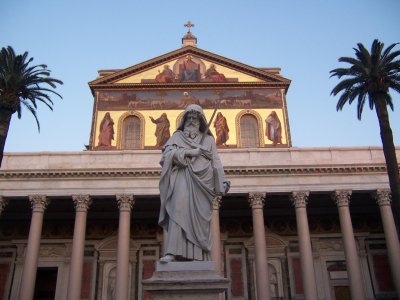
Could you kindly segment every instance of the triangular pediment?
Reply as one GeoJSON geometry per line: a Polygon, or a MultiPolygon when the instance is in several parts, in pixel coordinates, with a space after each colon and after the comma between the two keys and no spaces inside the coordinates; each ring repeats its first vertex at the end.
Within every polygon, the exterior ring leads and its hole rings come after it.
{"type": "Polygon", "coordinates": [[[100,78],[88,83],[92,88],[96,86],[123,85],[161,85],[198,84],[237,84],[244,83],[269,84],[287,89],[291,81],[279,75],[276,69],[255,68],[192,46],[187,46],[176,50],[133,66],[120,70],[116,70],[100,71],[100,78]]]}

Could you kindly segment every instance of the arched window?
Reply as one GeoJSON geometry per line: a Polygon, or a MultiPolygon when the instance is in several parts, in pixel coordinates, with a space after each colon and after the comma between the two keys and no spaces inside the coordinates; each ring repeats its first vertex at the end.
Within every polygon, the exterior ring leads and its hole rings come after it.
{"type": "Polygon", "coordinates": [[[259,147],[259,134],[258,123],[256,117],[251,114],[244,114],[240,119],[240,143],[241,147],[246,148],[259,147]]]}
{"type": "Polygon", "coordinates": [[[126,117],[123,122],[122,135],[122,149],[140,149],[141,147],[141,124],[140,119],[136,116],[131,115],[131,116],[126,117]]]}

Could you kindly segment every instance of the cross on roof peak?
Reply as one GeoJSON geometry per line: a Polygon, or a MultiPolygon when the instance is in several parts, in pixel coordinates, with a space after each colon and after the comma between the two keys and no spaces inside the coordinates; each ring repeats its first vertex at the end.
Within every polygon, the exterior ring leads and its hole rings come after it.
{"type": "Polygon", "coordinates": [[[190,22],[190,20],[188,20],[188,22],[183,25],[186,27],[188,27],[188,33],[192,32],[190,30],[190,28],[196,26],[194,24],[190,22]]]}
{"type": "Polygon", "coordinates": [[[197,39],[191,32],[191,27],[193,27],[195,26],[189,19],[188,22],[183,25],[186,27],[188,27],[188,32],[183,36],[182,41],[182,47],[189,46],[197,47],[197,39]]]}

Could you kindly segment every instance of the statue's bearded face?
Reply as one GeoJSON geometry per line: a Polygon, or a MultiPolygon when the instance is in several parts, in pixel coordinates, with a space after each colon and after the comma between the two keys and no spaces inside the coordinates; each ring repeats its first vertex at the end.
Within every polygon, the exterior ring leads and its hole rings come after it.
{"type": "Polygon", "coordinates": [[[186,116],[184,128],[184,131],[187,132],[194,133],[194,132],[198,133],[199,132],[200,124],[199,116],[197,112],[189,112],[186,116]]]}

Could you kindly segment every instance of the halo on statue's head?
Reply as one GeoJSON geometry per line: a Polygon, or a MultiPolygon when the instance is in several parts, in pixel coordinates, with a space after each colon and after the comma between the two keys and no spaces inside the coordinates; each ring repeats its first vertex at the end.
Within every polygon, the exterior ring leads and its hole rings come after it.
{"type": "Polygon", "coordinates": [[[200,125],[200,132],[204,133],[205,132],[207,131],[207,135],[208,134],[212,136],[212,134],[208,127],[207,121],[204,114],[202,107],[196,104],[189,104],[185,109],[184,114],[177,129],[183,131],[186,119],[186,115],[187,116],[189,112],[194,112],[198,113],[199,117],[200,125]]]}

